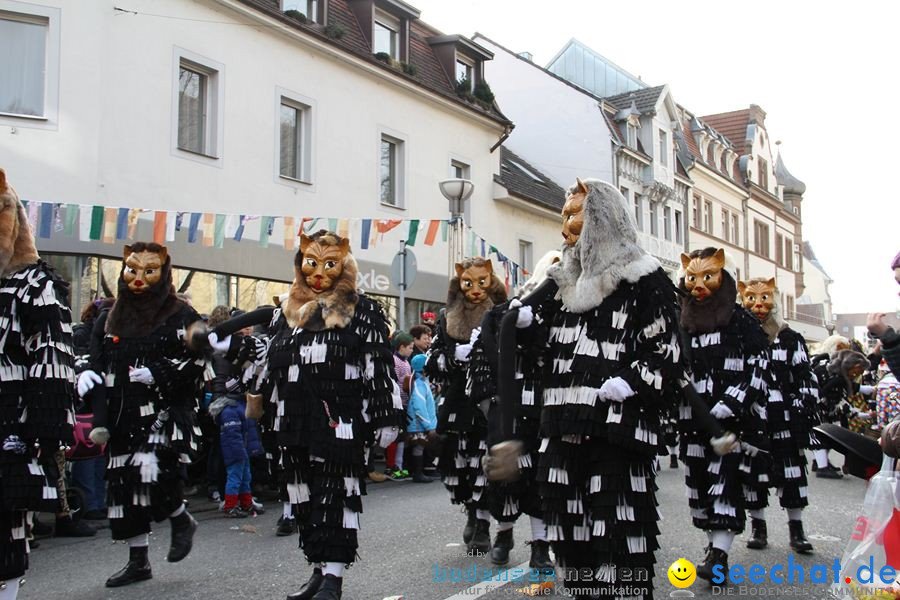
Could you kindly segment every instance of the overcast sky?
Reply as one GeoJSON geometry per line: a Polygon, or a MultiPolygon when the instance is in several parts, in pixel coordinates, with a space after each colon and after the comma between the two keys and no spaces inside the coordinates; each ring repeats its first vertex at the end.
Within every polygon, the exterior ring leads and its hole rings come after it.
{"type": "Polygon", "coordinates": [[[896,185],[900,121],[896,118],[898,92],[897,61],[900,50],[900,3],[868,1],[843,2],[788,0],[745,3],[704,0],[644,0],[639,3],[583,0],[409,0],[422,13],[421,18],[446,33],[483,34],[514,51],[531,51],[537,64],[546,65],[570,38],[576,38],[651,85],[669,84],[676,101],[700,116],[760,105],[767,113],[766,126],[772,140],[779,140],[787,168],[808,185],[804,200],[804,235],[835,282],[831,289],[835,312],[897,311],[900,304],[889,263],[900,248],[900,203],[896,185]]]}

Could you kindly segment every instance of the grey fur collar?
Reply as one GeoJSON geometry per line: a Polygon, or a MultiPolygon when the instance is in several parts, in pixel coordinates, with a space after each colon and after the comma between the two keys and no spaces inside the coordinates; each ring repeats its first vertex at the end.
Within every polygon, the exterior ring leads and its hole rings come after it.
{"type": "Polygon", "coordinates": [[[558,297],[569,311],[580,313],[596,308],[624,282],[633,283],[662,267],[658,260],[644,251],[638,244],[636,231],[630,208],[621,193],[608,183],[594,179],[588,179],[583,181],[589,190],[584,207],[584,224],[581,235],[575,245],[564,248],[562,260],[548,269],[548,274],[559,286],[558,297]]]}

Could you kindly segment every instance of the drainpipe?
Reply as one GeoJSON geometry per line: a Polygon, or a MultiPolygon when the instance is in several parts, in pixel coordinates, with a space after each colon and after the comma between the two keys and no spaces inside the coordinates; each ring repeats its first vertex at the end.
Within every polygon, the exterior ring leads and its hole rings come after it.
{"type": "Polygon", "coordinates": [[[742,200],[742,208],[744,216],[744,244],[745,248],[744,257],[744,271],[745,277],[750,277],[749,270],[749,255],[750,251],[749,234],[749,196],[742,200]]]}
{"type": "Polygon", "coordinates": [[[515,126],[511,124],[511,123],[505,126],[504,132],[498,141],[491,147],[489,152],[492,153],[501,145],[506,141],[511,134],[515,126]]]}

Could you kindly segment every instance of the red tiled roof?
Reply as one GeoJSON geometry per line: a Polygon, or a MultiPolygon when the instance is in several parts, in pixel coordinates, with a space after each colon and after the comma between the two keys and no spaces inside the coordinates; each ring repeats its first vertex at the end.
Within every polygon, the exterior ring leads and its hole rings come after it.
{"type": "MultiPolygon", "coordinates": [[[[691,119],[686,119],[682,121],[685,141],[689,151],[694,160],[702,162],[709,168],[723,174],[719,166],[710,164],[706,157],[702,156],[691,129],[691,119]]],[[[723,134],[733,145],[739,157],[744,145],[739,146],[734,143],[733,139],[709,122],[707,117],[703,117],[698,119],[704,124],[723,134]]],[[[741,182],[741,178],[738,157],[733,164],[732,173],[727,175],[735,182],[741,182]]],[[[740,136],[742,140],[746,133],[740,136]]]]}
{"type": "Polygon", "coordinates": [[[427,89],[505,125],[512,124],[499,110],[495,105],[488,109],[476,103],[468,102],[457,94],[455,88],[438,61],[426,39],[439,33],[422,22],[413,19],[410,23],[409,55],[408,62],[415,67],[416,75],[409,75],[376,59],[355,15],[349,6],[347,0],[326,0],[328,24],[339,24],[344,31],[344,35],[338,39],[324,35],[324,27],[315,23],[302,23],[285,15],[280,9],[279,0],[239,0],[239,1],[324,42],[351,53],[398,76],[411,80],[427,89]]]}
{"type": "Polygon", "coordinates": [[[750,109],[742,109],[740,110],[700,117],[700,119],[723,135],[731,141],[739,155],[743,154],[748,126],[750,121],[750,109]]]}
{"type": "Polygon", "coordinates": [[[690,120],[683,120],[683,126],[684,138],[689,151],[694,159],[698,159],[703,160],[698,147],[697,147],[695,139],[691,130],[691,124],[690,120]]]}

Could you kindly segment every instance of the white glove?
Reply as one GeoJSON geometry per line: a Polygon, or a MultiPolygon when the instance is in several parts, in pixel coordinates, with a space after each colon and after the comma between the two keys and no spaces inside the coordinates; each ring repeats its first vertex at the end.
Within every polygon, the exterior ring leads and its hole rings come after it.
{"type": "Polygon", "coordinates": [[[469,343],[471,345],[473,345],[480,335],[481,331],[481,327],[476,327],[471,331],[469,343]]]}
{"type": "Polygon", "coordinates": [[[614,377],[605,381],[602,385],[599,391],[599,396],[601,399],[621,402],[635,394],[635,393],[627,382],[620,377],[614,377]]]}
{"type": "Polygon", "coordinates": [[[140,383],[149,386],[154,384],[154,379],[150,370],[144,366],[140,368],[132,368],[129,372],[129,378],[132,383],[140,383]]]}
{"type": "Polygon", "coordinates": [[[79,374],[77,382],[77,392],[79,397],[83,397],[98,384],[102,384],[102,380],[101,376],[92,370],[86,370],[79,374]]]}
{"type": "Polygon", "coordinates": [[[534,320],[533,310],[531,306],[525,306],[519,307],[516,323],[516,327],[522,329],[530,327],[534,320]]]}
{"type": "Polygon", "coordinates": [[[714,437],[710,439],[710,444],[715,453],[719,456],[723,456],[735,450],[739,446],[739,442],[734,434],[729,432],[724,432],[721,437],[714,437]]]}
{"type": "Polygon", "coordinates": [[[727,405],[720,401],[710,410],[710,414],[717,419],[724,419],[735,416],[730,408],[727,405]]]}
{"type": "Polygon", "coordinates": [[[104,427],[99,427],[91,430],[89,437],[92,442],[96,444],[103,445],[108,442],[110,437],[110,433],[108,429],[104,427]]]}
{"type": "Polygon", "coordinates": [[[213,350],[218,352],[223,353],[227,352],[230,348],[231,342],[231,335],[227,336],[222,340],[220,341],[216,333],[212,332],[213,333],[209,333],[208,338],[209,343],[213,350]]]}
{"type": "Polygon", "coordinates": [[[472,344],[461,344],[456,346],[455,351],[455,359],[458,361],[468,361],[472,348],[472,344]]]}
{"type": "Polygon", "coordinates": [[[389,446],[396,440],[399,434],[399,429],[396,427],[381,427],[376,430],[375,435],[375,441],[377,445],[383,448],[387,448],[389,446]]]}
{"type": "Polygon", "coordinates": [[[859,390],[861,394],[866,395],[870,395],[875,391],[875,387],[870,385],[860,385],[859,390]]]}
{"type": "Polygon", "coordinates": [[[11,452],[18,455],[24,454],[27,450],[27,445],[16,435],[10,435],[3,441],[2,448],[5,451],[11,452]]]}

